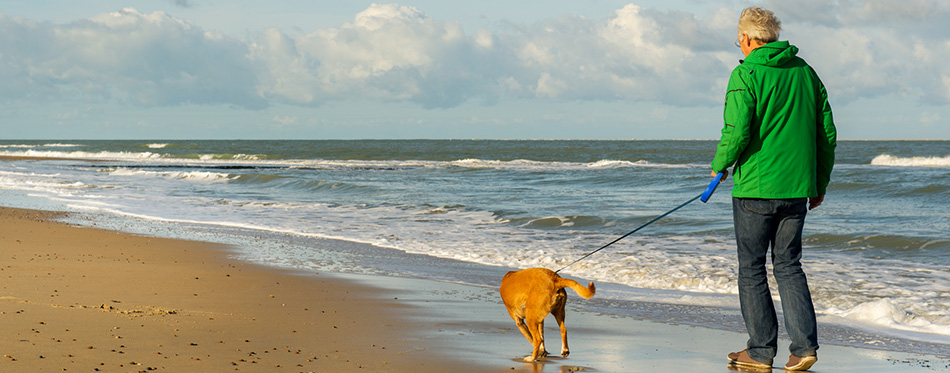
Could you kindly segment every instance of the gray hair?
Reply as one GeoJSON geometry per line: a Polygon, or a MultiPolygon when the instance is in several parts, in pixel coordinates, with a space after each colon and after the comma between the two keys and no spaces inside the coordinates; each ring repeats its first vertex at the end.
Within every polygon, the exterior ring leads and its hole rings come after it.
{"type": "Polygon", "coordinates": [[[739,18],[738,29],[739,34],[746,33],[750,39],[756,40],[765,43],[773,42],[778,40],[781,29],[781,21],[775,16],[773,12],[759,7],[748,7],[742,11],[739,18]]]}

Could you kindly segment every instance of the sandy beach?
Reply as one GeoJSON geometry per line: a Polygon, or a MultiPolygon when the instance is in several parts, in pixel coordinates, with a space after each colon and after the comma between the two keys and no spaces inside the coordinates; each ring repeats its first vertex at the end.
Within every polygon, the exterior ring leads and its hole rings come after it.
{"type": "Polygon", "coordinates": [[[162,371],[179,372],[258,371],[268,368],[284,371],[347,371],[359,369],[399,371],[418,369],[436,371],[445,369],[451,361],[448,355],[427,354],[405,332],[421,328],[421,321],[409,322],[398,316],[410,308],[376,289],[320,274],[293,274],[229,260],[227,247],[212,244],[135,236],[48,222],[56,214],[3,208],[0,212],[0,244],[3,248],[0,312],[2,333],[0,371],[162,371]]]}
{"type": "MultiPolygon", "coordinates": [[[[530,348],[509,318],[494,289],[407,278],[317,272],[299,273],[231,260],[231,247],[215,244],[140,236],[90,228],[75,227],[53,221],[60,213],[0,208],[0,355],[0,371],[207,372],[244,371],[319,372],[364,371],[398,372],[491,371],[547,372],[583,371],[608,372],[731,371],[725,360],[726,353],[743,346],[746,336],[738,331],[726,331],[624,318],[582,311],[569,303],[567,320],[572,354],[567,358],[554,357],[538,364],[520,361],[530,348]]],[[[927,356],[824,344],[813,372],[897,372],[950,370],[947,356],[927,356]]],[[[547,330],[550,352],[560,351],[555,322],[551,318],[547,330]]],[[[774,365],[783,365],[785,355],[781,352],[774,365]]],[[[789,342],[782,339],[779,350],[784,352],[789,342]]]]}

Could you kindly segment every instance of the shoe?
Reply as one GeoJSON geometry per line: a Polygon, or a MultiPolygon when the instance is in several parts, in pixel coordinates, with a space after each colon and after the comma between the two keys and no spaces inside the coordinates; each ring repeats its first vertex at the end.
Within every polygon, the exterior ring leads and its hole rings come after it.
{"type": "Polygon", "coordinates": [[[809,369],[817,360],[817,356],[810,356],[798,357],[790,354],[789,360],[785,366],[785,369],[791,371],[804,371],[809,369]]]}
{"type": "Polygon", "coordinates": [[[734,364],[740,366],[761,369],[771,369],[772,368],[771,364],[762,363],[751,358],[748,354],[746,350],[742,350],[744,351],[730,353],[727,356],[731,364],[734,364]]]}

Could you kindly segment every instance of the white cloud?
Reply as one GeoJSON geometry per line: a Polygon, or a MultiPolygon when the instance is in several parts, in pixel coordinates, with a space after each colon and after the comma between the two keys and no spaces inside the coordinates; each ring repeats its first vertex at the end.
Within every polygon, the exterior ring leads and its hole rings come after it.
{"type": "Polygon", "coordinates": [[[541,97],[548,97],[555,98],[560,96],[563,91],[569,88],[566,83],[555,78],[552,78],[550,74],[543,72],[537,83],[536,94],[541,97]]]}
{"type": "MultiPolygon", "coordinates": [[[[793,25],[787,28],[795,27],[794,37],[801,42],[803,56],[811,63],[839,102],[848,102],[860,99],[896,95],[924,103],[939,104],[950,103],[950,97],[947,93],[947,85],[936,77],[950,75],[950,66],[942,62],[950,58],[950,48],[944,36],[927,32],[934,25],[924,21],[919,28],[906,29],[874,27],[836,27],[793,25]]],[[[947,18],[946,13],[937,17],[947,18]]]]}
{"type": "Polygon", "coordinates": [[[669,107],[655,107],[651,112],[651,118],[662,121],[666,121],[670,115],[670,111],[669,107]]]}
{"type": "Polygon", "coordinates": [[[187,8],[194,6],[194,4],[189,0],[170,0],[170,2],[174,5],[178,7],[187,8]]]}
{"type": "Polygon", "coordinates": [[[56,25],[0,16],[0,52],[4,67],[0,76],[0,96],[8,99],[55,100],[93,100],[106,99],[147,106],[187,104],[230,104],[253,108],[264,108],[265,102],[252,91],[256,77],[245,55],[247,47],[236,40],[210,36],[196,26],[161,12],[142,14],[130,8],[63,25],[56,25]]]}
{"type": "Polygon", "coordinates": [[[851,102],[860,99],[882,97],[892,95],[927,104],[943,104],[950,103],[947,87],[937,76],[950,75],[950,65],[941,62],[950,58],[950,52],[946,40],[946,25],[950,23],[950,2],[930,0],[829,1],[819,0],[783,1],[771,0],[765,5],[783,20],[782,38],[788,38],[802,48],[801,55],[816,68],[831,93],[833,102],[851,102]]]}
{"type": "Polygon", "coordinates": [[[486,49],[491,49],[494,45],[494,40],[492,35],[490,31],[482,29],[477,31],[475,41],[476,45],[486,49]]]}
{"type": "MultiPolygon", "coordinates": [[[[338,29],[326,29],[299,36],[286,36],[273,29],[265,37],[252,45],[251,57],[263,61],[265,68],[260,85],[260,93],[265,96],[296,103],[318,105],[330,100],[360,99],[409,100],[433,107],[453,106],[478,93],[478,88],[471,86],[481,77],[471,72],[473,61],[465,57],[479,53],[472,50],[477,41],[466,37],[457,23],[435,21],[413,7],[374,4],[338,29]]],[[[485,48],[485,36],[481,35],[481,48],[485,48]]]]}
{"type": "Polygon", "coordinates": [[[907,24],[917,24],[921,22],[933,22],[945,16],[950,6],[947,2],[936,0],[890,0],[858,1],[838,0],[834,1],[822,0],[808,0],[788,1],[770,0],[765,7],[773,11],[784,21],[808,23],[837,27],[873,27],[878,26],[888,28],[898,27],[907,24]]]}
{"type": "MultiPolygon", "coordinates": [[[[451,108],[468,101],[494,103],[504,99],[579,101],[649,101],[674,106],[719,106],[728,74],[741,56],[732,46],[738,11],[724,8],[702,15],[678,11],[662,11],[630,4],[601,19],[570,15],[526,25],[508,24],[493,30],[476,30],[468,35],[456,21],[433,19],[417,8],[392,4],[373,4],[340,26],[291,35],[273,28],[244,41],[205,30],[198,24],[160,12],[145,14],[131,8],[65,24],[42,23],[0,15],[0,98],[8,100],[109,100],[139,106],[198,105],[229,105],[257,109],[278,104],[318,106],[334,101],[414,102],[425,108],[451,108]]],[[[943,37],[948,5],[928,0],[866,2],[805,0],[767,4],[783,19],[785,32],[824,79],[835,103],[896,94],[922,102],[950,103],[950,80],[932,78],[950,76],[950,46],[943,37]]]]}
{"type": "Polygon", "coordinates": [[[296,116],[279,116],[279,115],[273,117],[273,121],[283,125],[288,125],[296,123],[298,119],[296,116]]]}

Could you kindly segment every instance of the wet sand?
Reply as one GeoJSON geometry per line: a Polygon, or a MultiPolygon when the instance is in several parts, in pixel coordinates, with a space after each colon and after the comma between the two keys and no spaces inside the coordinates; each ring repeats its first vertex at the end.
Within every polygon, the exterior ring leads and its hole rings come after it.
{"type": "MultiPolygon", "coordinates": [[[[582,311],[569,303],[567,319],[571,352],[568,358],[553,357],[537,364],[520,361],[531,349],[507,314],[494,288],[467,286],[427,280],[379,276],[287,271],[231,260],[231,249],[224,245],[140,236],[50,222],[58,213],[0,208],[0,363],[0,371],[207,372],[241,371],[334,372],[346,371],[479,372],[490,371],[545,372],[585,371],[614,372],[730,371],[724,355],[743,346],[746,337],[742,333],[652,322],[582,311]]],[[[950,371],[950,359],[940,357],[826,345],[822,345],[814,372],[901,372],[950,371]]],[[[560,352],[558,333],[552,317],[547,325],[548,351],[560,352]]],[[[784,353],[774,363],[784,365],[784,353]]],[[[786,349],[789,342],[782,340],[780,350],[786,349]]]]}

